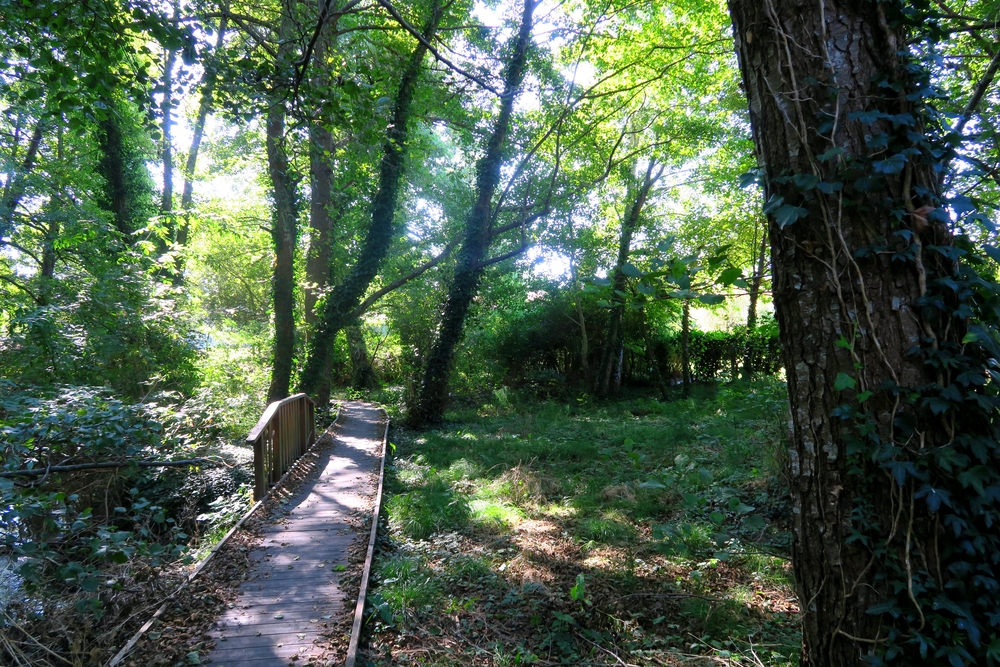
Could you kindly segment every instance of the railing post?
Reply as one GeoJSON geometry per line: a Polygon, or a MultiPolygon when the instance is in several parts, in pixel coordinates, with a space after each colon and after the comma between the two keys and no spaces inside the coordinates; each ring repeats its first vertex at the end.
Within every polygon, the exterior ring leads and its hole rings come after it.
{"type": "Polygon", "coordinates": [[[264,445],[262,436],[258,436],[253,442],[254,458],[254,501],[260,500],[266,493],[266,472],[264,456],[264,445]]]}

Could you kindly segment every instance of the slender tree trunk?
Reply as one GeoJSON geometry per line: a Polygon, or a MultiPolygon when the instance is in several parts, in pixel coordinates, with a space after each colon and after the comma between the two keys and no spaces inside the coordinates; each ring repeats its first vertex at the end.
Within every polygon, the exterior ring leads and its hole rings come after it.
{"type": "Polygon", "coordinates": [[[908,50],[901,3],[854,0],[728,0],[758,161],[765,174],[765,197],[782,197],[786,207],[769,215],[774,297],[791,410],[790,465],[794,567],[798,600],[802,608],[803,666],[861,665],[867,656],[893,648],[901,653],[892,664],[986,664],[985,608],[996,609],[996,599],[973,580],[996,582],[996,526],[983,517],[995,516],[994,503],[962,481],[953,459],[940,468],[935,452],[950,450],[959,458],[973,455],[965,444],[980,438],[981,473],[996,480],[995,436],[982,436],[987,423],[953,418],[972,407],[970,385],[954,384],[946,367],[973,353],[974,345],[963,343],[968,323],[945,304],[964,297],[936,282],[961,281],[962,275],[945,255],[954,250],[947,227],[928,219],[927,208],[940,206],[934,154],[919,144],[925,138],[919,85],[905,60],[908,50]],[[918,637],[943,637],[946,649],[958,645],[980,657],[967,660],[942,652],[920,655],[918,637]],[[948,502],[933,510],[931,498],[920,498],[931,486],[951,489],[948,502]],[[970,397],[943,412],[930,401],[945,401],[945,387],[970,397]],[[843,187],[831,192],[809,186],[821,180],[843,187]],[[888,140],[889,152],[873,145],[879,136],[888,140]],[[900,168],[881,162],[895,156],[900,168]],[[892,613],[878,612],[888,600],[892,613]]]}
{"type": "Polygon", "coordinates": [[[689,395],[692,378],[690,366],[690,299],[683,299],[682,322],[681,349],[682,383],[683,393],[685,397],[689,395]]]}
{"type": "Polygon", "coordinates": [[[27,179],[34,168],[45,129],[45,124],[43,120],[39,120],[34,127],[20,171],[9,175],[0,212],[0,248],[5,243],[4,239],[12,234],[16,210],[27,191],[27,179]]]}
{"type": "Polygon", "coordinates": [[[655,350],[655,342],[651,336],[645,311],[640,312],[641,322],[641,327],[645,349],[646,359],[662,399],[667,401],[668,395],[667,384],[663,376],[655,350]]]}
{"type": "MultiPolygon", "coordinates": [[[[224,14],[218,25],[215,44],[212,54],[205,59],[201,85],[201,97],[197,116],[192,131],[192,141],[186,160],[184,171],[184,179],[181,200],[181,216],[176,232],[175,243],[180,250],[187,246],[190,227],[190,213],[193,206],[193,188],[198,156],[203,138],[208,116],[214,104],[214,92],[217,80],[217,64],[228,27],[228,17],[224,14]]],[[[178,255],[174,281],[175,285],[183,284],[184,261],[182,257],[178,255]]]]}
{"type": "Polygon", "coordinates": [[[169,49],[166,56],[162,83],[163,96],[160,108],[162,118],[161,135],[161,150],[163,187],[160,208],[161,214],[168,216],[173,213],[173,153],[172,138],[173,80],[172,75],[174,66],[176,62],[177,53],[176,49],[169,49]]]}
{"type": "Polygon", "coordinates": [[[581,282],[577,280],[575,267],[574,266],[572,284],[576,287],[575,302],[575,306],[577,314],[577,322],[580,329],[580,365],[583,376],[585,386],[589,386],[591,382],[589,360],[589,341],[585,314],[583,309],[581,297],[583,286],[581,282]]]}
{"type": "Polygon", "coordinates": [[[504,147],[513,111],[513,105],[519,91],[527,60],[527,53],[531,43],[533,12],[537,5],[536,0],[524,0],[520,28],[504,73],[504,86],[499,113],[492,132],[487,142],[486,151],[477,168],[477,198],[467,220],[454,274],[437,332],[436,340],[429,355],[416,403],[408,414],[408,420],[413,426],[441,422],[447,402],[449,380],[454,361],[455,348],[460,341],[469,307],[477,291],[483,270],[482,264],[489,249],[493,199],[500,181],[504,147]]]}
{"type": "MultiPolygon", "coordinates": [[[[380,165],[379,186],[371,204],[371,219],[359,258],[340,284],[333,288],[326,300],[323,314],[315,329],[302,377],[301,389],[324,406],[329,398],[317,394],[323,382],[323,375],[328,367],[332,343],[337,333],[355,319],[354,311],[374,278],[392,242],[396,206],[404,164],[408,126],[412,103],[426,51],[424,44],[419,42],[412,54],[402,76],[394,105],[392,124],[388,128],[380,165]]],[[[443,13],[442,3],[435,1],[422,34],[426,43],[433,40],[443,13]]]]}
{"type": "Polygon", "coordinates": [[[615,293],[612,297],[614,307],[610,310],[605,343],[603,350],[595,392],[597,396],[606,397],[611,393],[612,379],[620,374],[620,368],[615,371],[620,362],[624,339],[621,331],[625,306],[624,299],[620,297],[627,287],[627,277],[622,269],[628,262],[631,251],[631,242],[650,192],[662,174],[662,167],[657,171],[655,160],[650,159],[645,174],[630,208],[621,225],[618,254],[612,280],[612,287],[615,293]]]}
{"type": "Polygon", "coordinates": [[[744,357],[743,375],[748,380],[753,378],[754,368],[754,350],[753,339],[757,324],[757,309],[761,285],[766,266],[767,248],[767,236],[765,232],[761,238],[755,272],[750,283],[748,292],[749,298],[749,303],[747,315],[747,342],[744,357]]]}

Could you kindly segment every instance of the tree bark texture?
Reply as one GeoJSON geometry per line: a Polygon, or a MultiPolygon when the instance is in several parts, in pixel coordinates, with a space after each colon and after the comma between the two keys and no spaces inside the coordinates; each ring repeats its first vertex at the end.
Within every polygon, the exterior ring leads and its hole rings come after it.
{"type": "MultiPolygon", "coordinates": [[[[323,382],[323,375],[328,367],[332,343],[337,333],[357,317],[354,312],[371,282],[375,278],[392,242],[396,207],[405,160],[409,117],[424,57],[427,50],[423,43],[418,42],[402,75],[394,104],[392,124],[388,127],[379,172],[379,185],[371,204],[371,219],[359,258],[343,280],[327,296],[323,314],[318,322],[310,344],[300,390],[314,397],[320,406],[326,404],[325,398],[316,394],[323,382]]],[[[433,40],[443,13],[442,3],[435,2],[422,33],[427,43],[433,40]]]]}
{"type": "Polygon", "coordinates": [[[525,0],[518,34],[504,72],[504,88],[501,98],[499,112],[483,156],[477,165],[477,181],[476,200],[467,220],[449,291],[415,404],[409,412],[408,419],[413,426],[442,422],[447,401],[449,380],[454,363],[455,349],[461,338],[469,307],[477,291],[483,271],[482,264],[490,247],[493,210],[493,200],[500,181],[503,153],[513,111],[513,105],[520,88],[527,60],[533,25],[533,13],[538,3],[534,0],[525,0]]]}
{"type": "Polygon", "coordinates": [[[622,329],[625,306],[624,295],[627,284],[627,277],[622,269],[628,261],[631,253],[631,242],[650,192],[652,188],[663,173],[663,168],[656,170],[656,162],[650,158],[645,174],[627,214],[622,222],[619,238],[619,248],[615,267],[613,271],[612,287],[614,291],[611,301],[615,304],[609,313],[606,338],[602,354],[595,394],[604,398],[612,393],[612,387],[617,387],[617,383],[613,384],[612,380],[621,374],[620,361],[623,352],[624,340],[622,329]]]}
{"type": "MultiPolygon", "coordinates": [[[[729,0],[743,83],[747,95],[758,163],[765,173],[765,198],[801,209],[774,209],[768,214],[775,303],[791,410],[790,478],[793,507],[793,555],[797,592],[803,615],[803,665],[856,665],[885,644],[890,614],[868,613],[872,606],[898,594],[910,612],[920,612],[912,585],[932,586],[938,561],[938,527],[925,502],[914,500],[912,485],[899,486],[887,467],[851,449],[861,439],[852,420],[839,417],[844,405],[863,406],[873,422],[865,441],[898,442],[903,424],[922,419],[917,407],[885,387],[922,387],[935,378],[917,349],[940,336],[962,336],[960,321],[926,321],[924,269],[946,276],[951,269],[921,250],[920,235],[948,245],[948,231],[922,229],[915,210],[935,199],[937,177],[912,153],[905,168],[853,173],[850,169],[887,157],[869,142],[881,133],[900,143],[920,129],[893,123],[912,111],[911,101],[891,87],[898,84],[905,91],[911,77],[897,55],[907,48],[899,23],[886,17],[895,5],[867,0],[729,0]],[[905,262],[871,248],[898,249],[911,234],[913,259],[905,262]],[[891,589],[901,570],[911,589],[891,589]],[[818,188],[816,182],[836,182],[844,189],[818,188]],[[862,114],[873,110],[885,114],[873,121],[862,114]],[[867,519],[851,520],[859,510],[867,519]]],[[[928,442],[944,429],[932,420],[925,423],[928,442]]],[[[925,627],[917,622],[896,637],[910,636],[925,627]]],[[[907,446],[900,446],[899,457],[909,456],[907,446]]]]}

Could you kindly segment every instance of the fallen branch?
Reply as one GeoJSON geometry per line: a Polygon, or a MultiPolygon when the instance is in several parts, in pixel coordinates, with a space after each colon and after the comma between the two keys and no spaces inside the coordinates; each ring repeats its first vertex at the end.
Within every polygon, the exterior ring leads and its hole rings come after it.
{"type": "Polygon", "coordinates": [[[134,461],[76,464],[24,470],[8,471],[0,473],[0,477],[6,477],[25,476],[29,477],[45,475],[49,473],[99,469],[115,469],[134,465],[138,467],[175,467],[210,464],[219,465],[220,461],[204,458],[196,458],[176,461],[134,461]]]}

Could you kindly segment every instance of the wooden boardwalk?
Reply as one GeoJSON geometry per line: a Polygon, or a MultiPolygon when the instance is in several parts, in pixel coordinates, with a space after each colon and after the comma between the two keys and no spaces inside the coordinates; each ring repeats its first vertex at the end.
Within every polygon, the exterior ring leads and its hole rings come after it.
{"type": "Polygon", "coordinates": [[[326,630],[330,619],[341,612],[345,604],[353,606],[354,600],[346,600],[338,585],[340,566],[347,564],[348,549],[354,541],[366,539],[346,522],[351,511],[369,508],[374,496],[385,418],[379,409],[360,403],[346,403],[342,409],[341,424],[334,436],[336,444],[322,452],[321,472],[289,500],[266,528],[260,548],[253,554],[256,564],[240,589],[240,600],[218,620],[211,634],[217,643],[208,657],[213,667],[280,667],[305,664],[322,648],[320,634],[326,630]]]}

